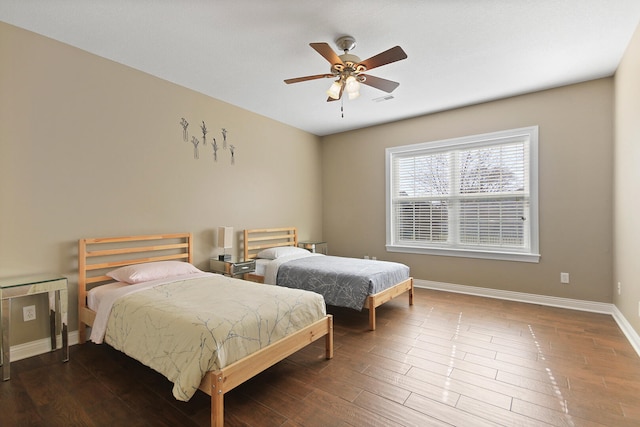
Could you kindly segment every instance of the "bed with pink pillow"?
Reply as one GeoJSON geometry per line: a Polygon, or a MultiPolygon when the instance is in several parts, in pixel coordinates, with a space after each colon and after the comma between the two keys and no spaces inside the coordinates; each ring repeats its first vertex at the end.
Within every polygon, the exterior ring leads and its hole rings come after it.
{"type": "Polygon", "coordinates": [[[211,396],[211,425],[220,426],[224,424],[224,394],[260,372],[320,338],[325,336],[325,358],[331,358],[333,354],[332,316],[326,314],[324,300],[320,295],[307,291],[273,287],[202,271],[193,265],[191,233],[85,239],[79,241],[79,277],[78,282],[79,342],[85,342],[90,327],[90,340],[97,344],[106,343],[164,375],[174,384],[173,391],[175,399],[187,401],[200,389],[211,396]]]}

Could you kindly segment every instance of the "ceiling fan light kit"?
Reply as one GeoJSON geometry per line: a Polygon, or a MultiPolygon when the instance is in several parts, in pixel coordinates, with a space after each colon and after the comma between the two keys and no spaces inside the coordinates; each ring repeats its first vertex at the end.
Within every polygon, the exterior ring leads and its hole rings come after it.
{"type": "Polygon", "coordinates": [[[348,94],[348,98],[351,100],[356,98],[360,95],[359,90],[360,86],[358,82],[354,76],[351,76],[347,77],[345,85],[346,85],[346,90],[348,94]]]}
{"type": "Polygon", "coordinates": [[[341,93],[342,85],[340,81],[341,80],[338,80],[334,82],[333,83],[327,91],[328,96],[332,98],[333,99],[339,99],[341,93]]]}
{"type": "Polygon", "coordinates": [[[324,57],[331,65],[330,74],[321,74],[283,80],[288,84],[323,78],[337,78],[327,92],[329,102],[341,99],[345,89],[350,100],[355,99],[360,95],[359,91],[361,83],[389,93],[399,86],[399,83],[374,76],[363,74],[368,70],[407,58],[406,54],[398,45],[363,61],[357,56],[349,53],[356,45],[355,39],[350,36],[344,36],[336,39],[336,44],[344,53],[338,56],[327,43],[310,43],[311,47],[324,57]]]}

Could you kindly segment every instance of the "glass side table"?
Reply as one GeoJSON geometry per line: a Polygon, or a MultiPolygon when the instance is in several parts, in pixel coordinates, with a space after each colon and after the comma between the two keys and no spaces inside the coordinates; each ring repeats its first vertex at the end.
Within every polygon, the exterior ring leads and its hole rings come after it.
{"type": "Polygon", "coordinates": [[[313,253],[320,253],[326,255],[328,254],[328,246],[327,242],[321,241],[303,241],[298,243],[298,247],[308,250],[313,253]]]}
{"type": "Polygon", "coordinates": [[[62,342],[62,362],[69,361],[67,316],[68,310],[67,278],[59,275],[47,274],[0,279],[0,328],[2,332],[2,381],[10,379],[10,333],[11,303],[12,299],[25,296],[48,293],[49,299],[51,334],[51,346],[53,352],[57,347],[56,330],[60,330],[62,342]]]}
{"type": "Polygon", "coordinates": [[[254,259],[246,261],[241,261],[237,262],[231,261],[222,261],[218,259],[214,258],[210,258],[210,269],[212,272],[222,274],[233,277],[243,276],[250,273],[255,273],[256,263],[254,259]]]}

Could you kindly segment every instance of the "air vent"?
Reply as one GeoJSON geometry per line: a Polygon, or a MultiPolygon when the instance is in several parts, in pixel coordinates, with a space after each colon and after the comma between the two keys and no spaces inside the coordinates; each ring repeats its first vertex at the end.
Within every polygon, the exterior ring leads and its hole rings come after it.
{"type": "Polygon", "coordinates": [[[395,98],[391,95],[387,95],[385,96],[373,99],[373,101],[378,103],[381,102],[388,101],[395,98]]]}

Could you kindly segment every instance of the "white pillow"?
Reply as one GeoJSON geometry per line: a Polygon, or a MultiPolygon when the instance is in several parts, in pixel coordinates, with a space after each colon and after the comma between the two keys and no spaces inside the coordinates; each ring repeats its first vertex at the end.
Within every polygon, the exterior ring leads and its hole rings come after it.
{"type": "Polygon", "coordinates": [[[132,284],[159,279],[188,274],[198,273],[202,272],[190,263],[178,261],[159,261],[157,262],[143,263],[122,267],[107,273],[107,275],[117,281],[132,284]]]}
{"type": "Polygon", "coordinates": [[[277,247],[265,249],[259,252],[257,255],[258,258],[275,260],[279,257],[300,253],[309,253],[309,251],[305,249],[297,247],[289,246],[284,246],[282,247],[277,247]]]}

